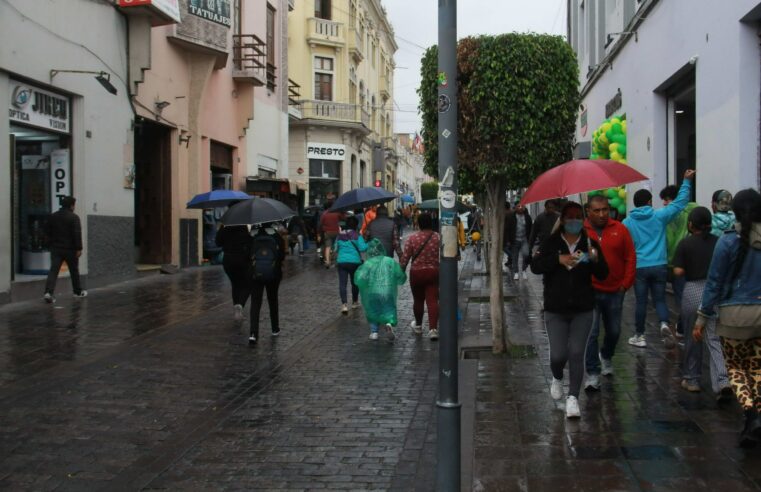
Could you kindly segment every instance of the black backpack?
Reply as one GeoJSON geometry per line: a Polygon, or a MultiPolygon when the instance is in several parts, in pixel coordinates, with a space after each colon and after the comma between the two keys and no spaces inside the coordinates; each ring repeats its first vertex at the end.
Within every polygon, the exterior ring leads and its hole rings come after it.
{"type": "Polygon", "coordinates": [[[278,276],[279,270],[279,245],[277,241],[273,236],[266,234],[259,234],[253,238],[251,250],[251,265],[252,276],[254,280],[265,282],[274,280],[278,276]]]}

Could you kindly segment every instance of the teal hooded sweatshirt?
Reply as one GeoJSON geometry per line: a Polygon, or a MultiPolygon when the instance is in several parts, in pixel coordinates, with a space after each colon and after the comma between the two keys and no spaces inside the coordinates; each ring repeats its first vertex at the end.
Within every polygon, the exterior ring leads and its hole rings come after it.
{"type": "Polygon", "coordinates": [[[657,210],[648,205],[635,208],[623,222],[631,234],[635,247],[637,259],[636,268],[642,268],[667,265],[667,254],[666,231],[667,226],[687,206],[691,192],[692,184],[691,180],[684,179],[676,199],[666,206],[657,210]]]}

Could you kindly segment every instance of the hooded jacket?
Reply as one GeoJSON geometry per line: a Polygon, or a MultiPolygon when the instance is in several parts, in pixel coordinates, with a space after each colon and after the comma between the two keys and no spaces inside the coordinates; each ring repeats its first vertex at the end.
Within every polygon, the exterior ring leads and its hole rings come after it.
{"type": "Polygon", "coordinates": [[[406,282],[406,275],[397,262],[387,256],[384,247],[378,239],[373,239],[367,244],[366,261],[358,267],[354,275],[354,281],[360,291],[360,298],[367,320],[372,323],[380,324],[387,323],[395,326],[397,322],[396,306],[398,293],[398,286],[406,282]]]}
{"type": "Polygon", "coordinates": [[[620,222],[610,218],[599,236],[597,231],[587,219],[584,224],[587,235],[599,242],[609,270],[608,276],[603,280],[593,277],[592,282],[595,290],[608,293],[618,292],[622,288],[627,291],[634,283],[636,274],[636,253],[631,236],[627,228],[620,222]]]}
{"type": "Polygon", "coordinates": [[[689,219],[688,221],[689,214],[698,204],[694,202],[689,202],[683,211],[678,214],[668,225],[666,229],[667,251],[667,259],[668,265],[672,265],[675,252],[678,245],[689,233],[688,226],[689,219]]]}
{"type": "Polygon", "coordinates": [[[719,238],[714,251],[700,308],[700,312],[708,316],[714,316],[716,306],[724,306],[750,304],[761,304],[761,223],[753,223],[750,235],[750,246],[742,266],[735,279],[730,278],[734,272],[740,249],[740,236],[736,232],[724,234],[719,238]]]}
{"type": "Polygon", "coordinates": [[[70,209],[62,207],[50,216],[46,224],[45,229],[49,247],[55,249],[79,251],[83,249],[82,245],[81,228],[80,218],[70,209]]]}
{"type": "Polygon", "coordinates": [[[367,250],[367,245],[363,237],[353,230],[345,230],[338,234],[336,243],[337,257],[336,264],[344,263],[359,264],[363,261],[362,260],[360,252],[367,250]]]}
{"type": "Polygon", "coordinates": [[[676,199],[666,206],[657,210],[648,205],[635,208],[623,222],[629,231],[635,246],[637,261],[636,268],[642,268],[667,265],[666,226],[687,206],[692,186],[692,180],[684,179],[676,199]]]}
{"type": "Polygon", "coordinates": [[[731,211],[722,212],[718,211],[712,215],[712,226],[711,233],[716,236],[720,237],[727,232],[732,230],[736,221],[734,213],[731,211]]]}

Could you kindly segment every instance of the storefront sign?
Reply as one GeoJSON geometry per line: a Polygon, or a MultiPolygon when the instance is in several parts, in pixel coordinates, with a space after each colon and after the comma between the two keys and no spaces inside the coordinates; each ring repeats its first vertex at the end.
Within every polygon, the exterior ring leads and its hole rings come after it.
{"type": "Polygon", "coordinates": [[[59,149],[54,151],[50,154],[51,166],[51,197],[52,211],[56,211],[60,207],[62,198],[71,194],[70,179],[70,157],[69,149],[59,149]]]}
{"type": "Polygon", "coordinates": [[[230,0],[189,0],[188,7],[188,12],[192,14],[203,18],[229,27],[232,25],[231,20],[230,0]]]}
{"type": "Polygon", "coordinates": [[[346,154],[345,145],[337,144],[315,143],[307,143],[307,158],[310,159],[335,160],[344,160],[346,154]]]}
{"type": "Polygon", "coordinates": [[[605,115],[607,119],[611,116],[622,107],[622,94],[619,88],[617,92],[614,96],[605,106],[605,115]]]}
{"type": "Polygon", "coordinates": [[[63,133],[70,133],[69,117],[70,111],[70,102],[69,98],[31,85],[11,80],[10,87],[10,98],[9,117],[12,122],[17,122],[63,133]]]}
{"type": "Polygon", "coordinates": [[[179,0],[119,0],[119,7],[138,7],[145,6],[154,8],[173,20],[178,23],[181,22],[179,4],[179,0]]]}

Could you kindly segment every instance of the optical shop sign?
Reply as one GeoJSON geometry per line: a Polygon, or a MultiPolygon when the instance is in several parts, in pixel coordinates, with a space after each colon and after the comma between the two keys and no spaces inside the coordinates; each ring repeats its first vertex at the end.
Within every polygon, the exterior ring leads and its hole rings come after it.
{"type": "Polygon", "coordinates": [[[188,11],[192,14],[203,18],[229,27],[232,25],[230,4],[230,0],[189,0],[188,5],[188,11]]]}
{"type": "Polygon", "coordinates": [[[70,133],[70,98],[31,85],[11,80],[9,85],[10,95],[9,117],[11,121],[34,126],[63,133],[70,133]]]}

